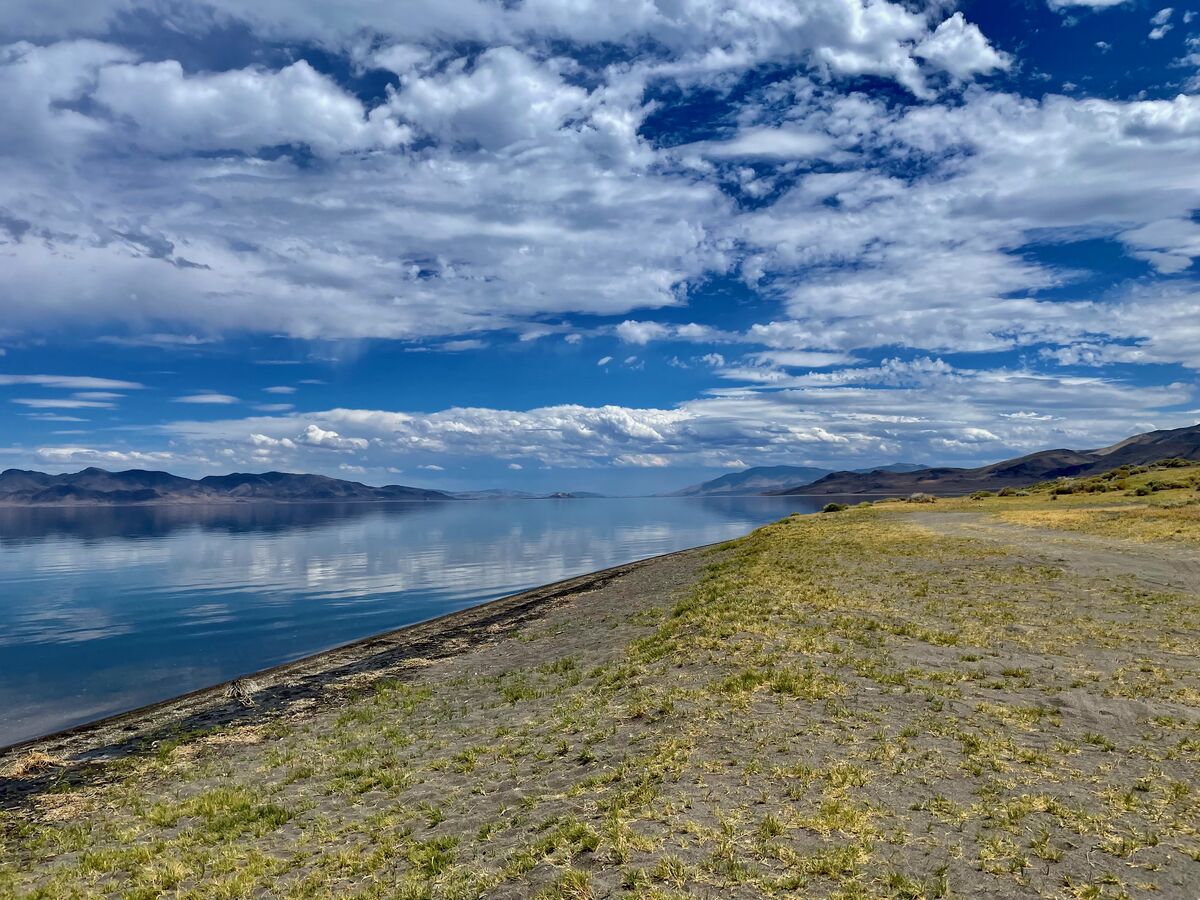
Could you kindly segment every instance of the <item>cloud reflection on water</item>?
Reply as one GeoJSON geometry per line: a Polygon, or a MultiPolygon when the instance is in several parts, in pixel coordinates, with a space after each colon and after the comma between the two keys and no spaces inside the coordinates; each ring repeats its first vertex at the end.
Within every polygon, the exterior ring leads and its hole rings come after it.
{"type": "Polygon", "coordinates": [[[139,705],[531,587],[659,553],[728,539],[795,510],[810,511],[818,501],[807,498],[725,498],[697,500],[668,499],[480,502],[433,504],[339,504],[0,510],[0,738],[1,744],[139,705]]]}

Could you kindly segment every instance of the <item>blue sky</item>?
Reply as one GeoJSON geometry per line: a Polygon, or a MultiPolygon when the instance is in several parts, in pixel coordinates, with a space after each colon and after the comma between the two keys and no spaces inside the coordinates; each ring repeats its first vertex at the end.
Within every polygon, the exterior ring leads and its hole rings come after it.
{"type": "Polygon", "coordinates": [[[631,493],[665,490],[743,466],[786,463],[854,467],[898,461],[967,465],[1055,446],[1097,447],[1137,431],[1196,423],[1200,331],[1200,8],[1125,0],[973,2],[858,0],[440,0],[436,3],[299,1],[6,0],[0,39],[0,465],[62,471],[86,466],[163,468],[183,474],[281,469],[444,488],[504,486],[631,493]]]}

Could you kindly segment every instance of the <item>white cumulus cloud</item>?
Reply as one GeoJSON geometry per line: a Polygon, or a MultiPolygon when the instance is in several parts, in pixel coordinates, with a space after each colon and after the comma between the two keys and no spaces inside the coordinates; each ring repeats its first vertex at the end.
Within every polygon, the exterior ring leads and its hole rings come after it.
{"type": "Polygon", "coordinates": [[[309,446],[319,447],[340,450],[362,450],[368,447],[369,443],[366,439],[353,437],[343,437],[336,431],[324,429],[315,424],[309,424],[300,435],[300,441],[309,446]]]}
{"type": "Polygon", "coordinates": [[[994,49],[976,25],[967,22],[961,12],[955,12],[952,16],[941,23],[933,34],[923,40],[915,49],[915,55],[945,71],[957,80],[966,80],[978,75],[1008,69],[1012,62],[1011,57],[994,49]]]}

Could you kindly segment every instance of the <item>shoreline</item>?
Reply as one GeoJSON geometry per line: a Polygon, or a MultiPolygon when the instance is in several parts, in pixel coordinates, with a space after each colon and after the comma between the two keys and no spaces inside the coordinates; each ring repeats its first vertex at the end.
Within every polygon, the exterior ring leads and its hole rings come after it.
{"type": "MultiPolygon", "coordinates": [[[[375,499],[329,498],[295,499],[267,498],[135,501],[125,502],[69,503],[17,503],[0,500],[0,510],[82,510],[142,508],[184,508],[229,507],[264,505],[294,506],[303,505],[427,505],[449,503],[476,503],[617,500],[692,500],[755,499],[783,500],[796,497],[814,498],[841,497],[875,498],[896,496],[895,492],[851,492],[847,493],[778,494],[766,493],[736,493],[682,496],[667,495],[578,497],[468,498],[450,496],[419,499],[375,499]]],[[[944,494],[949,498],[957,494],[944,494]]]]}
{"type": "Polygon", "coordinates": [[[1200,635],[1193,553],[1170,536],[1200,537],[1199,506],[1179,490],[1153,504],[1097,502],[1042,492],[1027,498],[791,516],[732,542],[640,560],[536,589],[270,672],[252,687],[253,708],[221,688],[130,719],[32,745],[42,752],[8,755],[0,785],[0,894],[16,896],[342,896],[384,893],[506,900],[631,896],[1056,896],[1199,897],[1197,761],[1200,751],[1200,635]]]}
{"type": "MultiPolygon", "coordinates": [[[[374,673],[382,678],[389,669],[420,669],[421,662],[406,667],[405,662],[451,657],[487,641],[490,631],[511,629],[538,618],[561,602],[598,589],[636,570],[690,554],[703,553],[738,537],[639,559],[564,579],[342,644],[171,697],[35,737],[0,746],[0,762],[26,753],[44,752],[54,756],[68,755],[83,763],[114,759],[137,751],[193,727],[211,728],[274,718],[298,702],[314,698],[340,682],[374,673]]],[[[0,809],[6,801],[6,789],[0,781],[0,809]]]]}

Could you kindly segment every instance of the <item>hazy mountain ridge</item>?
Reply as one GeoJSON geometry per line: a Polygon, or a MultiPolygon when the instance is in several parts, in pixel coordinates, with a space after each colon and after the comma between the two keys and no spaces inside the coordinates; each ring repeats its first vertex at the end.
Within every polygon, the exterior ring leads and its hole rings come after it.
{"type": "Polygon", "coordinates": [[[440,491],[397,485],[379,487],[318,475],[276,472],[258,473],[239,473],[190,479],[164,472],[137,469],[114,472],[92,467],[79,472],[54,475],[33,471],[10,469],[0,473],[0,505],[100,505],[154,503],[196,503],[266,501],[285,502],[322,501],[438,501],[455,499],[449,494],[440,491]]]}
{"type": "Polygon", "coordinates": [[[397,485],[377,487],[320,475],[278,472],[254,473],[235,473],[190,479],[165,472],[135,469],[117,472],[91,467],[75,473],[49,474],[36,471],[11,469],[0,472],[0,505],[12,506],[115,505],[162,503],[194,504],[199,503],[269,501],[273,502],[358,501],[439,501],[507,499],[582,499],[602,496],[587,492],[558,492],[539,494],[514,490],[495,489],[478,491],[450,492],[397,485]]]}
{"type": "Polygon", "coordinates": [[[946,495],[969,493],[976,490],[1019,487],[1054,478],[1092,475],[1125,465],[1145,465],[1167,458],[1200,459],[1200,424],[1176,429],[1153,431],[1133,436],[1107,447],[1090,450],[1051,449],[975,468],[933,467],[905,473],[874,472],[870,473],[839,472],[824,476],[812,483],[771,493],[778,494],[889,494],[902,495],[918,491],[946,495]]]}
{"type": "MultiPolygon", "coordinates": [[[[699,496],[753,495],[782,490],[812,482],[831,474],[838,470],[818,467],[781,465],[753,467],[739,472],[733,472],[699,484],[693,485],[667,495],[680,497],[699,496]]],[[[890,465],[852,471],[863,473],[875,471],[915,471],[921,469],[919,465],[907,463],[895,463],[890,465]]]]}

